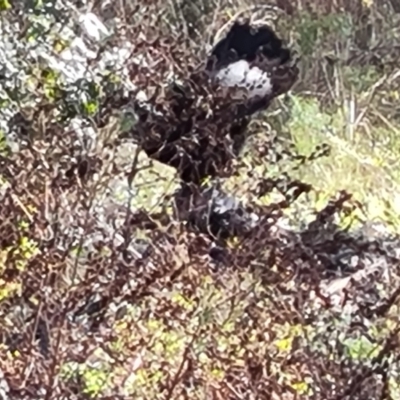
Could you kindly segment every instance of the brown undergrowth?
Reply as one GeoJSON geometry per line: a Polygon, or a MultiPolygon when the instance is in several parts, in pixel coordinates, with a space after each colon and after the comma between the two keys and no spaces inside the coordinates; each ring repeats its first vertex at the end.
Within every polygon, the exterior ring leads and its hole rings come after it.
{"type": "MultiPolygon", "coordinates": [[[[323,143],[304,153],[295,146],[283,129],[294,107],[289,97],[275,102],[267,125],[261,116],[248,127],[249,143],[242,157],[225,160],[213,172],[260,217],[256,226],[232,237],[216,238],[177,218],[174,195],[180,186],[175,171],[144,156],[127,120],[133,107],[134,88],[124,92],[116,70],[102,75],[95,84],[82,82],[76,87],[68,86],[52,69],[35,70],[30,59],[30,77],[37,85],[24,84],[19,105],[15,106],[16,87],[8,81],[2,86],[10,102],[1,106],[16,111],[7,125],[17,134],[18,152],[5,145],[0,160],[1,187],[0,216],[1,234],[0,251],[0,397],[12,399],[322,399],[388,399],[398,397],[399,330],[398,311],[399,279],[398,238],[365,223],[364,204],[340,187],[318,208],[308,200],[318,192],[315,184],[299,177],[298,171],[331,160],[330,143],[323,143]],[[93,143],[70,122],[78,116],[97,133],[93,143]],[[83,101],[74,90],[86,94],[83,101]],[[295,213],[296,223],[289,219],[295,213]]],[[[162,109],[168,100],[167,82],[172,72],[182,82],[200,65],[206,52],[198,37],[208,24],[216,32],[228,18],[218,3],[193,2],[193,8],[151,1],[145,5],[107,10],[122,20],[115,34],[99,53],[121,42],[121,37],[136,44],[127,67],[131,81],[162,109]],[[140,68],[133,60],[143,56],[148,65],[140,68]]],[[[333,96],[329,88],[336,78],[324,69],[330,57],[315,50],[301,65],[308,65],[318,56],[313,77],[304,69],[292,96],[311,96],[305,90],[314,91],[322,106],[332,110],[342,100],[333,96]]],[[[345,10],[337,3],[320,13],[351,18],[361,10],[345,10]]],[[[318,12],[284,2],[276,3],[300,21],[303,12],[318,12]]],[[[204,88],[191,94],[191,103],[212,104],[204,88]]],[[[222,146],[223,125],[209,129],[209,138],[222,146]]],[[[383,13],[390,4],[368,8],[359,3],[363,13],[383,13]]],[[[300,49],[299,28],[286,38],[300,49]]],[[[316,28],[305,16],[308,32],[329,30],[326,24],[316,28]]],[[[10,20],[22,18],[15,7],[6,11],[10,20]]],[[[277,25],[286,26],[291,17],[281,16],[277,25]]],[[[213,157],[215,146],[203,157],[213,157]]],[[[223,121],[229,122],[229,107],[223,121]]],[[[20,39],[28,48],[29,39],[20,39]]],[[[229,3],[230,11],[239,5],[229,3]]],[[[95,11],[106,16],[105,9],[95,11]]]]}

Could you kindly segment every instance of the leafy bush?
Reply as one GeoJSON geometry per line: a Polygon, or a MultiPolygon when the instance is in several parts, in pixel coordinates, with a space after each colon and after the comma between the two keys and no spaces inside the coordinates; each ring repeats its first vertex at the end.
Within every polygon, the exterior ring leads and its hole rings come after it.
{"type": "MultiPolygon", "coordinates": [[[[134,99],[146,97],[162,104],[171,80],[182,81],[203,61],[211,40],[233,13],[248,6],[232,0],[228,7],[213,0],[191,2],[146,2],[96,3],[56,1],[0,2],[2,35],[0,45],[0,128],[1,220],[0,263],[0,398],[18,399],[132,398],[139,399],[378,399],[399,397],[398,328],[399,263],[398,136],[398,18],[389,2],[358,2],[354,9],[340,2],[297,2],[299,10],[277,1],[279,7],[251,7],[248,12],[254,19],[267,18],[299,52],[301,75],[295,89],[275,101],[268,111],[251,122],[245,149],[210,183],[238,197],[258,218],[255,228],[218,238],[195,221],[179,219],[176,202],[181,187],[175,170],[145,156],[132,132],[138,117],[134,99]]],[[[208,204],[212,200],[201,192],[198,201],[208,204]]]]}

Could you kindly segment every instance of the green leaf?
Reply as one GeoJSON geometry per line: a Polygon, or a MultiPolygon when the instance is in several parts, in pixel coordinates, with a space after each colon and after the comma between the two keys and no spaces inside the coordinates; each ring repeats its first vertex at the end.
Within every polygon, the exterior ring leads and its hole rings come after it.
{"type": "Polygon", "coordinates": [[[7,0],[0,0],[0,11],[5,11],[10,9],[11,7],[11,5],[9,1],[7,0]]]}
{"type": "Polygon", "coordinates": [[[94,100],[89,100],[91,101],[88,101],[83,104],[84,110],[87,115],[94,115],[98,109],[98,102],[94,100]]]}

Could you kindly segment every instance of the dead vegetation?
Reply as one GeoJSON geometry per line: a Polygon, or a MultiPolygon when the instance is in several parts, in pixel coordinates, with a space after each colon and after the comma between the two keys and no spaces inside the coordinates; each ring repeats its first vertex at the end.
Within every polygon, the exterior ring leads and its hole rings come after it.
{"type": "MultiPolygon", "coordinates": [[[[365,219],[363,202],[341,187],[318,208],[309,201],[320,189],[298,175],[300,170],[318,165],[321,159],[333,165],[329,142],[303,153],[292,143],[284,125],[295,106],[284,95],[273,103],[265,123],[261,115],[247,126],[248,145],[240,157],[227,156],[225,140],[238,111],[227,104],[216,128],[202,131],[209,148],[196,154],[208,167],[186,186],[177,180],[181,163],[166,167],[140,152],[149,136],[132,134],[138,111],[133,100],[140,89],[161,109],[170,94],[169,78],[182,82],[197,69],[207,54],[204,39],[212,38],[241,5],[231,2],[227,6],[199,0],[192,3],[148,1],[146,7],[136,2],[94,6],[93,12],[105,22],[114,22],[115,34],[97,48],[90,65],[97,66],[103,53],[122,43],[133,43],[125,72],[110,68],[71,83],[27,51],[35,22],[34,12],[20,13],[16,7],[3,11],[9,20],[24,22],[28,33],[20,32],[19,65],[28,78],[20,88],[16,74],[2,79],[2,112],[10,133],[16,135],[11,146],[9,136],[0,157],[1,198],[0,297],[0,397],[7,399],[322,399],[394,399],[398,397],[399,345],[398,295],[400,291],[399,238],[365,219]],[[242,197],[241,211],[236,225],[224,220],[209,206],[215,189],[217,202],[223,192],[242,197]],[[123,72],[136,87],[125,88],[123,72]],[[253,225],[242,221],[248,216],[258,216],[253,225]],[[202,182],[207,174],[220,179],[202,182]]],[[[353,38],[348,60],[333,59],[325,52],[343,44],[338,40],[321,48],[318,33],[331,28],[325,20],[314,26],[309,16],[331,16],[331,22],[349,20],[359,28],[368,20],[375,37],[384,37],[379,16],[394,12],[390,3],[378,2],[368,6],[360,1],[353,10],[338,2],[277,2],[278,9],[250,10],[255,21],[268,14],[279,16],[274,25],[300,53],[300,75],[292,93],[300,97],[314,97],[330,110],[346,101],[335,93],[347,65],[359,54],[368,55],[363,64],[381,49],[367,40],[367,50],[353,38]],[[308,31],[312,46],[301,48],[300,29],[308,31]]],[[[181,110],[188,110],[188,102],[216,109],[204,85],[198,85],[197,90],[180,92],[181,110]]],[[[395,103],[395,67],[384,60],[380,91],[392,76],[391,90],[395,103]]],[[[361,105],[383,114],[381,102],[360,97],[361,105]]],[[[66,17],[55,7],[40,11],[57,21],[66,17]]],[[[361,119],[372,128],[376,122],[366,110],[361,119]]],[[[395,111],[391,106],[386,120],[397,126],[395,111]]],[[[50,28],[48,39],[54,48],[59,38],[50,28]]],[[[186,146],[197,147],[188,136],[186,146]]],[[[42,36],[35,38],[38,48],[42,36]]],[[[167,126],[176,122],[162,120],[167,126]]]]}

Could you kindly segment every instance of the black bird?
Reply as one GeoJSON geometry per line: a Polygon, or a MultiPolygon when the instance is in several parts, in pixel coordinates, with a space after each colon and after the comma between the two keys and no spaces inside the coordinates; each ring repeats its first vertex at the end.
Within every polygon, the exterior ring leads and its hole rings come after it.
{"type": "Polygon", "coordinates": [[[298,76],[298,70],[290,52],[269,26],[253,27],[247,22],[235,22],[226,36],[215,45],[203,66],[196,70],[183,85],[173,84],[164,102],[155,113],[150,107],[137,106],[139,121],[135,128],[134,136],[139,139],[140,145],[149,157],[176,168],[183,182],[198,184],[206,177],[216,177],[240,151],[245,139],[245,132],[251,117],[255,113],[266,109],[274,98],[286,92],[291,88],[298,76]],[[211,92],[214,97],[207,96],[211,92]]]}

